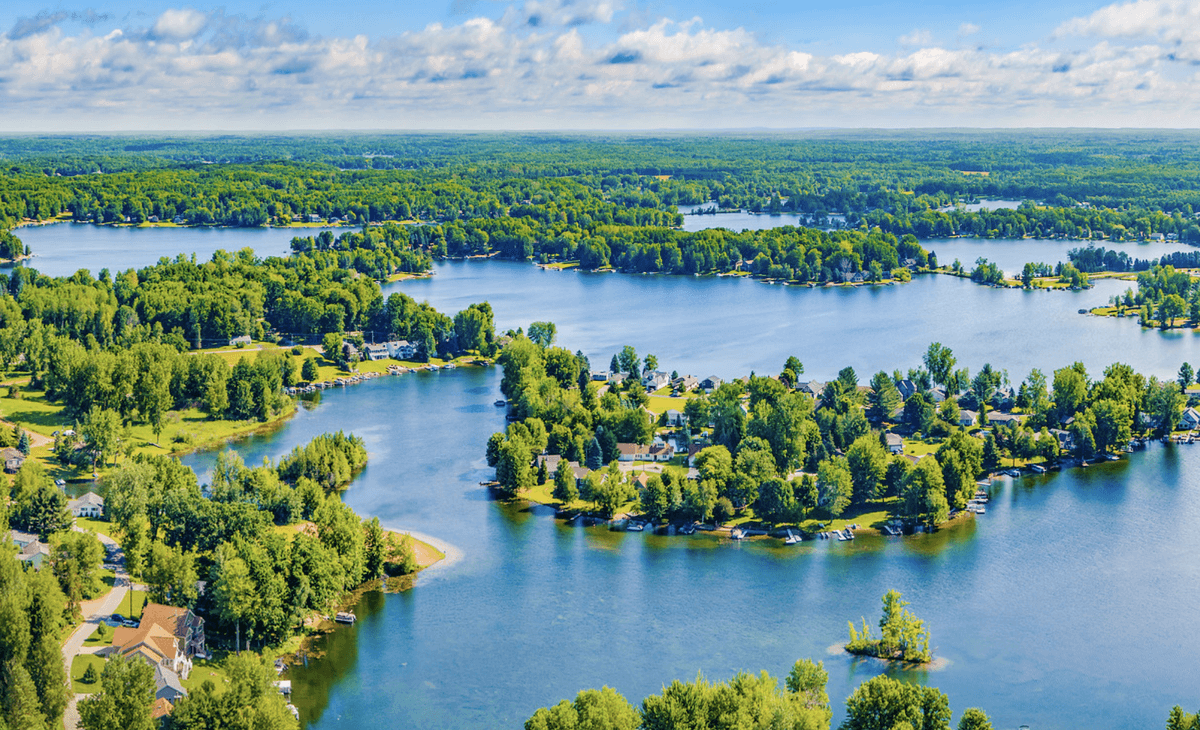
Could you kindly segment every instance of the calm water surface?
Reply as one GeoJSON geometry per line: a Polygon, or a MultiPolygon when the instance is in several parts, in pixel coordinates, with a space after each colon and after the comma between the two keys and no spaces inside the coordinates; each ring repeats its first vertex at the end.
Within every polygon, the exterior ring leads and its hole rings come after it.
{"type": "MultiPolygon", "coordinates": [[[[369,594],[358,608],[359,624],[325,639],[326,656],[292,675],[304,724],[316,728],[517,728],[537,708],[607,682],[635,702],[675,678],[727,678],[737,670],[785,672],[799,656],[825,659],[837,723],[845,696],[884,667],[828,651],[846,636],[846,620],[877,617],[881,594],[899,588],[931,628],[935,653],[947,661],[945,669],[904,675],[946,690],[954,708],[984,707],[998,728],[1161,727],[1170,705],[1199,706],[1200,636],[1191,629],[1200,601],[1200,448],[1155,448],[1124,461],[1058,475],[1000,482],[987,515],[932,536],[782,546],[563,527],[544,508],[496,504],[478,483],[492,476],[482,457],[487,436],[503,427],[498,370],[463,369],[379,379],[329,392],[280,429],[239,443],[248,464],[278,457],[321,432],[343,429],[366,439],[371,461],[344,497],[355,510],[392,526],[425,532],[461,547],[462,561],[421,577],[415,590],[396,595],[369,594]]],[[[946,342],[972,370],[987,360],[1019,377],[1030,367],[1054,368],[1079,358],[1094,374],[1114,359],[1166,376],[1197,355],[1194,335],[1142,332],[1134,323],[1079,316],[1075,310],[1101,303],[1122,284],[1070,295],[986,289],[946,277],[923,277],[908,286],[831,290],[768,286],[744,280],[545,272],[528,265],[440,263],[435,278],[394,286],[451,313],[474,301],[490,299],[502,329],[551,318],[564,345],[585,350],[601,368],[623,343],[656,354],[667,368],[726,376],[778,370],[787,354],[797,354],[817,378],[850,363],[864,378],[876,369],[914,366],[930,340],[946,342]]],[[[93,262],[64,268],[143,266],[210,232],[176,233],[161,246],[84,253],[93,262]]],[[[186,459],[207,480],[214,453],[186,459]]],[[[283,248],[292,232],[283,230],[277,243],[260,231],[262,246],[283,248]]],[[[252,239],[238,235],[212,247],[236,250],[252,239]]]]}
{"type": "MultiPolygon", "coordinates": [[[[482,456],[485,437],[503,427],[503,416],[490,404],[499,391],[499,370],[464,370],[386,378],[325,394],[322,403],[278,432],[243,443],[247,463],[277,457],[322,431],[345,428],[366,438],[371,463],[344,496],[353,509],[393,525],[433,534],[463,548],[464,560],[444,571],[420,578],[414,591],[396,595],[372,594],[358,607],[359,625],[339,630],[322,642],[327,655],[291,676],[304,723],[313,728],[518,728],[534,709],[606,682],[635,701],[675,678],[727,678],[740,669],[784,674],[799,656],[825,660],[838,722],[843,700],[859,682],[885,670],[878,664],[827,651],[845,638],[847,619],[877,619],[879,598],[888,588],[900,589],[931,628],[934,652],[949,663],[938,671],[902,673],[948,692],[953,708],[985,707],[998,728],[1159,727],[1170,705],[1200,703],[1194,678],[1200,670],[1200,635],[1189,629],[1200,601],[1200,470],[1200,447],[1155,448],[1121,463],[997,484],[987,515],[933,536],[812,543],[791,547],[564,527],[542,508],[495,504],[478,482],[491,476],[482,456]]],[[[214,459],[211,453],[187,459],[203,475],[214,459]]]]}
{"type": "MultiPolygon", "coordinates": [[[[61,223],[51,225],[22,227],[16,233],[35,253],[28,265],[49,276],[68,276],[81,269],[86,269],[96,276],[105,267],[114,273],[127,269],[154,265],[161,257],[174,258],[181,253],[188,257],[194,253],[199,261],[208,260],[215,251],[223,249],[232,252],[251,247],[259,257],[290,254],[289,243],[294,236],[316,236],[322,228],[144,228],[101,226],[86,224],[61,223]]],[[[348,229],[332,229],[337,236],[348,229]]]]}

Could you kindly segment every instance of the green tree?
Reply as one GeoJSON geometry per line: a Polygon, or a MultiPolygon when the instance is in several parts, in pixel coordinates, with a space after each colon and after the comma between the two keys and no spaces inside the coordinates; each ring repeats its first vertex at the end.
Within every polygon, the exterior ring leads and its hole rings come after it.
{"type": "Polygon", "coordinates": [[[149,716],[155,692],[153,669],[143,661],[115,656],[106,661],[100,680],[101,690],[78,703],[80,726],[86,730],[154,730],[155,723],[149,716]]]}
{"type": "Polygon", "coordinates": [[[315,358],[309,358],[305,359],[301,369],[301,376],[305,382],[314,382],[319,376],[318,366],[315,358]]]}
{"type": "Polygon", "coordinates": [[[499,484],[499,489],[509,495],[514,495],[520,490],[527,489],[533,486],[533,475],[530,465],[530,456],[528,448],[517,440],[508,439],[499,446],[499,458],[496,468],[496,479],[499,484]]]}
{"type": "Polygon", "coordinates": [[[861,503],[878,498],[888,459],[887,452],[877,437],[871,434],[866,434],[854,441],[845,454],[852,480],[854,503],[861,503]]]}
{"type": "Polygon", "coordinates": [[[545,321],[531,323],[527,331],[527,338],[543,349],[548,348],[556,341],[557,329],[553,322],[545,321]]]}
{"type": "Polygon", "coordinates": [[[241,650],[241,622],[252,610],[255,597],[255,586],[246,564],[229,543],[222,543],[215,552],[210,575],[214,608],[219,619],[226,624],[233,623],[235,627],[235,647],[241,650]]]}
{"type": "Polygon", "coordinates": [[[984,711],[978,708],[968,708],[963,713],[957,726],[957,730],[992,730],[992,726],[988,717],[984,711]]]}
{"type": "Polygon", "coordinates": [[[947,519],[949,508],[946,498],[942,469],[935,458],[926,457],[920,460],[908,473],[901,487],[904,515],[928,527],[933,527],[947,519]]]}
{"type": "Polygon", "coordinates": [[[926,369],[935,383],[942,385],[946,384],[953,370],[956,360],[951,350],[938,342],[930,344],[923,358],[926,369]]]}
{"type": "Polygon", "coordinates": [[[622,696],[614,690],[606,686],[599,690],[584,690],[578,693],[574,702],[563,701],[551,708],[540,708],[524,724],[525,730],[634,730],[640,726],[639,712],[622,696]]]}
{"type": "Polygon", "coordinates": [[[579,494],[574,473],[566,459],[560,459],[554,473],[554,485],[552,496],[567,506],[578,498],[579,494]]]}
{"type": "Polygon", "coordinates": [[[797,505],[793,488],[789,483],[778,477],[771,477],[762,483],[758,491],[758,497],[754,503],[755,515],[764,520],[776,524],[792,520],[795,514],[797,505]]]}
{"type": "Polygon", "coordinates": [[[821,463],[818,469],[817,482],[819,493],[818,504],[832,516],[836,517],[840,515],[850,503],[853,493],[853,481],[850,470],[845,457],[836,457],[821,463]]]}
{"type": "Polygon", "coordinates": [[[946,695],[935,688],[927,688],[906,683],[881,674],[862,683],[846,701],[847,714],[839,730],[895,730],[906,727],[916,730],[949,730],[951,715],[946,695]]]}
{"type": "Polygon", "coordinates": [[[324,335],[322,342],[322,352],[325,359],[332,364],[344,369],[346,365],[343,343],[344,343],[344,338],[341,332],[329,332],[324,335]]]}

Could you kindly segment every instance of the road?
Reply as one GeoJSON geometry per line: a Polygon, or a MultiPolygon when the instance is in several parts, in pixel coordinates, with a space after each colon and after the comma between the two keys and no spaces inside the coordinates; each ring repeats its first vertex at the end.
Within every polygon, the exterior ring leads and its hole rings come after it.
{"type": "MultiPolygon", "coordinates": [[[[97,535],[107,551],[105,563],[115,565],[116,580],[112,589],[105,595],[95,599],[81,603],[81,611],[85,620],[71,635],[63,645],[62,650],[68,681],[71,682],[71,667],[74,657],[81,653],[93,653],[95,649],[82,646],[86,640],[96,629],[102,617],[106,617],[118,611],[129,590],[130,581],[125,569],[124,555],[117,543],[106,535],[97,535]]],[[[77,694],[72,696],[64,715],[64,725],[67,730],[76,730],[79,720],[76,703],[84,694],[77,694]]]]}

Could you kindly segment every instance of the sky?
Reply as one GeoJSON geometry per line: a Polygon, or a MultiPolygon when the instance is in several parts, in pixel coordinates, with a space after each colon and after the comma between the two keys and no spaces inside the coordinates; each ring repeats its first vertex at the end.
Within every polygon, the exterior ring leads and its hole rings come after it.
{"type": "Polygon", "coordinates": [[[990,3],[775,0],[392,0],[304,0],[207,4],[121,0],[85,5],[49,5],[32,0],[3,0],[0,10],[0,132],[279,130],[653,130],[953,127],[1195,127],[1200,109],[1200,0],[1136,0],[1121,3],[996,0],[990,3]]]}

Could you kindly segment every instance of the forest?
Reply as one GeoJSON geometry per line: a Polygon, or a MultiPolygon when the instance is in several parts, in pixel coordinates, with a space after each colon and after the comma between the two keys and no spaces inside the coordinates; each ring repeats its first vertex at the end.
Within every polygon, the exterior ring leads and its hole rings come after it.
{"type": "Polygon", "coordinates": [[[941,343],[931,343],[920,367],[873,374],[865,385],[849,366],[827,383],[799,380],[805,369],[797,358],[789,358],[778,375],[749,377],[686,393],[682,427],[672,428],[645,409],[651,403],[641,378],[659,366],[652,354],[640,360],[632,346],[615,355],[609,369],[628,375],[620,384],[599,384],[590,378],[587,358],[551,344],[552,338],[531,339],[517,332],[497,360],[505,368],[502,384],[515,420],[488,441],[487,456],[502,494],[515,495],[541,484],[552,485],[552,496],[566,506],[581,500],[609,518],[619,509],[633,509],[653,525],[724,521],[744,514],[769,525],[798,524],[807,518],[834,519],[851,508],[884,508],[912,528],[934,529],[971,502],[980,476],[1000,469],[1003,459],[1038,460],[1052,466],[1067,458],[1088,461],[1125,448],[1135,433],[1170,434],[1180,423],[1196,373],[1185,363],[1178,381],[1162,382],[1117,362],[1093,378],[1079,362],[1046,374],[1036,368],[1014,385],[1006,371],[984,364],[973,376],[941,343]],[[686,465],[678,459],[641,483],[618,467],[619,443],[650,444],[653,438],[668,436],[695,447],[695,478],[687,478],[686,465]],[[913,460],[889,451],[888,435],[929,443],[929,456],[913,460]],[[540,455],[561,455],[554,473],[540,466],[540,455]],[[585,475],[573,474],[568,461],[584,467],[585,475]]]}
{"type": "MultiPolygon", "coordinates": [[[[338,238],[344,266],[378,278],[396,271],[420,271],[429,257],[491,255],[516,260],[571,261],[585,267],[689,274],[733,271],[752,261],[754,274],[800,281],[834,281],[841,272],[870,274],[874,261],[886,274],[906,259],[924,259],[902,241],[953,236],[1139,240],[1158,234],[1200,244],[1200,137],[1190,132],[941,132],[857,132],[759,135],[542,135],[532,134],[189,137],[45,137],[0,139],[0,228],[53,219],[103,223],[253,226],[332,222],[360,227],[391,222],[413,224],[338,238]],[[766,234],[716,230],[690,234],[678,230],[682,211],[693,209],[800,213],[811,227],[766,234]],[[983,197],[1025,201],[1017,209],[971,212],[954,204],[983,197]]],[[[335,243],[298,235],[294,250],[331,250],[335,243]]]]}

